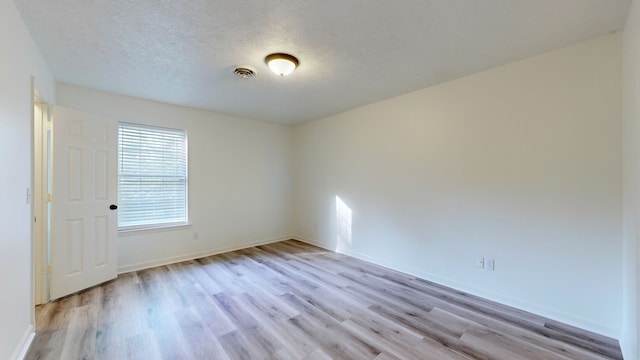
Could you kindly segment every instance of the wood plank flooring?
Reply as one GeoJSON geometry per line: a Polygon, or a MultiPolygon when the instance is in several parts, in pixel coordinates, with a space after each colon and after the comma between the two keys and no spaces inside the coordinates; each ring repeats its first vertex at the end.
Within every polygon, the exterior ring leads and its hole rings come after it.
{"type": "Polygon", "coordinates": [[[121,275],[115,280],[58,301],[40,306],[36,310],[37,335],[25,359],[371,359],[386,360],[409,359],[459,360],[468,359],[623,359],[617,341],[497,304],[420,279],[296,241],[282,242],[121,275]]]}

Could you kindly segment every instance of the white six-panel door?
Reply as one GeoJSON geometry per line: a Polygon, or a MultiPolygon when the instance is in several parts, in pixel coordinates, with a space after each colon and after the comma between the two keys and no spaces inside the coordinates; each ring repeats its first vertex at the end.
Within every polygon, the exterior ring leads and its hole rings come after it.
{"type": "Polygon", "coordinates": [[[117,122],[62,107],[56,106],[53,113],[53,163],[50,261],[51,265],[51,299],[56,299],[117,277],[116,243],[117,239],[117,210],[109,208],[117,203],[117,122]]]}

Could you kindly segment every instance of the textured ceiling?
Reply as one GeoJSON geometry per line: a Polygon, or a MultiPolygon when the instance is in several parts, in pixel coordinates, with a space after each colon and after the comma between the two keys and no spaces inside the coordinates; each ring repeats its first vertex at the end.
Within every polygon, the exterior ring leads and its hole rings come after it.
{"type": "Polygon", "coordinates": [[[57,80],[96,89],[251,118],[287,124],[293,124],[329,115],[446,81],[622,29],[631,0],[260,0],[14,0],[57,80]],[[271,73],[263,62],[265,56],[274,52],[287,52],[299,57],[300,66],[292,75],[282,78],[271,73]],[[231,71],[238,65],[248,66],[257,72],[256,78],[239,79],[231,71]]]}

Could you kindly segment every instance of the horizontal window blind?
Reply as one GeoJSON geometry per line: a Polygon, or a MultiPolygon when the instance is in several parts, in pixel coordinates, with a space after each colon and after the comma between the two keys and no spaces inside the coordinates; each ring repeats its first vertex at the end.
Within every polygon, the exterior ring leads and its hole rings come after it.
{"type": "Polygon", "coordinates": [[[119,127],[118,176],[118,227],[122,229],[142,227],[149,227],[187,222],[187,146],[186,131],[180,130],[168,129],[129,123],[120,123],[119,127]]]}

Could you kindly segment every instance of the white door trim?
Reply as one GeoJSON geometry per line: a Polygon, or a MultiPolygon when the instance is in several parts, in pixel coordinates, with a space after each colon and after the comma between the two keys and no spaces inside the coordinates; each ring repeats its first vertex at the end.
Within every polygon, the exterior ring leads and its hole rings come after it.
{"type": "Polygon", "coordinates": [[[45,303],[49,300],[48,285],[48,206],[47,201],[49,178],[47,157],[50,152],[50,143],[47,138],[50,130],[49,105],[39,93],[34,88],[33,131],[32,159],[33,163],[32,203],[33,238],[34,300],[34,305],[45,303]]]}

